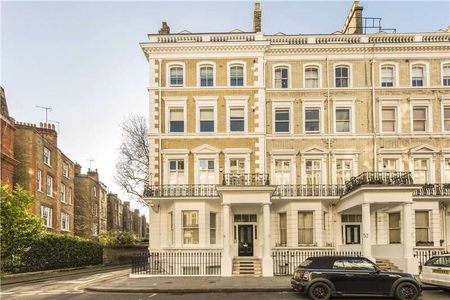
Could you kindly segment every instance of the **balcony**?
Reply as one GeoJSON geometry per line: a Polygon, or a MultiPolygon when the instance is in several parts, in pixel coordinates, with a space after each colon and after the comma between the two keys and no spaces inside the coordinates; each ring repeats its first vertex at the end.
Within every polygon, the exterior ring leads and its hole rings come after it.
{"type": "Polygon", "coordinates": [[[218,197],[218,193],[215,185],[211,184],[184,184],[182,185],[172,185],[150,186],[146,187],[144,194],[144,198],[172,197],[176,198],[177,197],[218,197]]]}
{"type": "Polygon", "coordinates": [[[448,184],[426,184],[420,189],[415,192],[414,192],[413,196],[416,197],[437,196],[443,196],[450,197],[450,183],[446,183],[448,184]]]}
{"type": "Polygon", "coordinates": [[[413,185],[413,180],[410,172],[364,172],[357,176],[358,177],[353,177],[345,183],[345,193],[348,193],[354,190],[363,185],[413,185]]]}
{"type": "Polygon", "coordinates": [[[225,173],[223,177],[223,183],[222,181],[223,186],[265,186],[270,184],[269,182],[269,178],[268,174],[252,173],[225,173]]]}
{"type": "Polygon", "coordinates": [[[345,189],[345,185],[279,185],[276,189],[273,196],[286,197],[339,197],[344,193],[345,189]]]}

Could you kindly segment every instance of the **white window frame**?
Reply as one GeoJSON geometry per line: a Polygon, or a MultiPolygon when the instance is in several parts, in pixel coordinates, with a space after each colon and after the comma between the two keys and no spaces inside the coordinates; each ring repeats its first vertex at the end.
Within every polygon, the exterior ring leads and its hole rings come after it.
{"type": "Polygon", "coordinates": [[[395,171],[403,172],[404,170],[404,165],[403,161],[402,154],[381,154],[379,158],[379,170],[383,172],[388,172],[391,170],[384,170],[384,167],[383,160],[386,159],[396,160],[398,165],[398,169],[395,171]]]}
{"type": "Polygon", "coordinates": [[[60,201],[64,203],[68,203],[66,201],[66,193],[67,189],[65,184],[62,181],[60,184],[60,201]]]}
{"type": "Polygon", "coordinates": [[[337,149],[332,151],[332,182],[333,184],[337,184],[337,160],[350,160],[352,161],[352,165],[351,176],[357,176],[358,174],[358,154],[355,150],[347,149],[343,149],[341,150],[337,149]]]}
{"type": "Polygon", "coordinates": [[[282,90],[289,89],[292,87],[292,69],[290,64],[280,63],[278,64],[274,64],[272,67],[272,88],[274,89],[278,89],[282,90]],[[287,88],[279,88],[275,87],[275,69],[279,67],[286,67],[288,70],[288,83],[287,88]]]}
{"type": "Polygon", "coordinates": [[[278,160],[290,160],[291,166],[291,185],[296,185],[297,179],[297,165],[296,160],[297,156],[297,152],[296,150],[288,149],[275,149],[271,151],[270,164],[271,162],[270,169],[270,174],[271,178],[275,181],[275,161],[278,160]]]}
{"type": "MultiPolygon", "coordinates": [[[[427,176],[429,179],[427,183],[434,183],[435,181],[435,162],[432,154],[415,154],[411,156],[410,163],[410,171],[412,175],[413,179],[414,178],[415,160],[418,159],[424,159],[428,160],[427,172],[427,176]]],[[[421,183],[416,183],[415,181],[415,184],[423,184],[421,183]]]]}
{"type": "MultiPolygon", "coordinates": [[[[185,181],[184,184],[188,184],[189,166],[189,157],[188,159],[189,150],[187,149],[166,149],[161,151],[163,158],[163,180],[164,184],[169,184],[170,170],[170,165],[169,165],[171,160],[183,160],[184,162],[185,181]]],[[[184,183],[179,183],[182,184],[184,183]]]]}
{"type": "Polygon", "coordinates": [[[42,178],[43,173],[42,170],[38,169],[37,170],[37,175],[36,173],[37,180],[36,178],[37,182],[37,191],[39,192],[43,192],[43,176],[42,178]]]}
{"type": "Polygon", "coordinates": [[[353,88],[353,72],[352,63],[346,62],[338,62],[333,64],[333,87],[337,89],[353,88]],[[349,70],[348,87],[337,87],[336,84],[336,68],[341,66],[345,66],[348,67],[349,70]]]}
{"type": "Polygon", "coordinates": [[[321,161],[321,174],[320,179],[321,183],[319,184],[327,184],[326,159],[323,154],[310,154],[308,155],[302,155],[301,162],[302,169],[301,174],[302,174],[301,179],[301,184],[306,185],[307,183],[306,162],[308,160],[317,160],[321,161]]]}
{"type": "Polygon", "coordinates": [[[441,183],[449,183],[450,181],[450,175],[449,178],[446,178],[445,173],[445,160],[450,160],[450,149],[449,147],[445,153],[444,151],[444,153],[441,160],[441,183]]]}
{"type": "Polygon", "coordinates": [[[47,228],[53,228],[52,211],[53,209],[47,206],[41,205],[41,212],[40,216],[42,220],[44,221],[43,218],[44,214],[44,210],[47,210],[48,214],[47,221],[46,223],[43,222],[43,225],[47,228]]]}
{"type": "Polygon", "coordinates": [[[318,63],[308,63],[303,66],[303,88],[306,89],[315,89],[322,88],[322,65],[318,63]],[[310,67],[314,67],[318,69],[318,87],[313,88],[307,87],[306,86],[306,68],[312,68],[310,67]]]}
{"type": "Polygon", "coordinates": [[[341,135],[350,134],[354,134],[355,132],[356,114],[355,99],[350,100],[348,99],[334,99],[333,104],[333,130],[334,134],[341,135]],[[336,109],[340,109],[343,108],[349,108],[350,110],[350,131],[348,132],[337,132],[336,129],[336,109]]]}
{"type": "Polygon", "coordinates": [[[321,98],[323,99],[302,99],[302,117],[303,115],[302,129],[304,134],[321,134],[324,132],[324,128],[323,124],[325,120],[324,117],[324,104],[325,98],[321,98]],[[319,131],[317,132],[307,132],[305,127],[306,119],[306,110],[311,108],[319,108],[319,131]]]}
{"type": "Polygon", "coordinates": [[[410,104],[410,132],[413,134],[419,134],[417,135],[432,133],[433,131],[432,109],[431,100],[429,99],[411,99],[410,104]],[[414,131],[413,118],[413,111],[414,107],[426,107],[426,112],[427,120],[425,126],[426,124],[426,130],[423,132],[418,132],[414,131]]]}
{"type": "Polygon", "coordinates": [[[391,62],[387,61],[389,62],[384,62],[379,65],[379,87],[382,88],[388,88],[386,89],[392,88],[399,87],[399,67],[397,62],[391,62]],[[391,87],[383,87],[382,84],[382,68],[386,66],[389,66],[394,68],[393,73],[394,78],[393,79],[393,86],[391,87]]]}
{"type": "Polygon", "coordinates": [[[53,198],[53,178],[52,176],[47,174],[46,179],[46,195],[49,197],[53,198]],[[49,195],[49,188],[51,192],[49,195]],[[50,189],[49,186],[49,181],[50,183],[50,189]]]}
{"type": "Polygon", "coordinates": [[[441,63],[441,78],[440,76],[441,80],[440,85],[443,86],[444,86],[444,67],[445,65],[449,65],[450,67],[450,61],[445,61],[441,63]]]}
{"type": "Polygon", "coordinates": [[[48,148],[44,146],[43,149],[43,160],[44,164],[50,167],[51,167],[51,150],[48,148]],[[46,151],[48,154],[48,163],[46,160],[46,151]]]}
{"type": "Polygon", "coordinates": [[[230,173],[230,160],[233,159],[244,159],[245,161],[245,173],[250,173],[250,158],[251,150],[247,148],[224,148],[223,151],[225,159],[225,168],[224,172],[226,173],[230,173]]]}
{"type": "Polygon", "coordinates": [[[430,86],[430,80],[429,67],[429,63],[424,61],[415,61],[411,63],[410,62],[409,75],[409,86],[413,88],[421,88],[430,86]],[[412,70],[415,65],[423,65],[425,74],[424,75],[424,81],[423,86],[413,86],[412,83],[412,70]]]}
{"type": "Polygon", "coordinates": [[[219,182],[219,154],[220,150],[211,146],[207,145],[203,145],[198,147],[191,150],[191,151],[194,155],[194,184],[202,184],[200,183],[199,172],[199,160],[205,159],[214,160],[215,172],[215,183],[218,184],[219,182]]]}
{"type": "Polygon", "coordinates": [[[63,172],[62,172],[64,177],[69,178],[69,164],[65,162],[63,162],[63,172]]]}
{"type": "Polygon", "coordinates": [[[185,87],[186,85],[186,64],[183,62],[178,61],[174,61],[167,64],[166,65],[166,87],[185,87]],[[183,71],[183,85],[171,85],[170,82],[170,68],[173,66],[178,66],[178,65],[182,67],[183,71]]]}
{"type": "Polygon", "coordinates": [[[379,132],[382,134],[398,134],[402,132],[401,103],[402,99],[392,98],[381,98],[380,101],[378,114],[379,124],[379,132]],[[396,122],[395,131],[393,132],[384,132],[382,126],[383,119],[382,116],[382,109],[385,107],[390,107],[395,108],[396,112],[396,122]]]}
{"type": "Polygon", "coordinates": [[[64,212],[61,212],[61,231],[66,231],[66,232],[70,231],[70,215],[64,212]],[[66,225],[68,226],[64,227],[63,224],[63,220],[65,216],[66,220],[66,225]]]}
{"type": "Polygon", "coordinates": [[[227,62],[227,86],[235,88],[243,87],[247,86],[247,71],[246,62],[237,60],[238,61],[231,61],[227,62]],[[243,68],[243,85],[241,86],[231,86],[231,66],[233,66],[234,65],[241,65],[243,68]]]}
{"type": "Polygon", "coordinates": [[[163,98],[165,105],[165,133],[168,134],[173,134],[173,135],[186,133],[187,131],[187,97],[186,97],[180,96],[182,97],[165,97],[163,98]],[[175,132],[171,133],[170,130],[170,109],[172,108],[182,108],[184,113],[184,132],[175,132]]]}
{"type": "Polygon", "coordinates": [[[293,105],[294,99],[289,99],[291,100],[272,100],[272,134],[292,134],[293,132],[294,126],[293,122],[295,121],[293,105]],[[275,129],[275,111],[278,109],[288,109],[289,111],[289,132],[276,132],[275,129]]]}
{"type": "Polygon", "coordinates": [[[450,130],[445,130],[445,125],[444,120],[445,122],[444,115],[444,111],[445,107],[450,107],[450,98],[448,99],[442,99],[441,102],[441,126],[442,132],[448,133],[450,130]]]}
{"type": "Polygon", "coordinates": [[[196,109],[196,133],[208,135],[206,134],[213,134],[217,133],[218,121],[218,115],[217,117],[218,110],[217,108],[218,96],[198,96],[194,97],[196,109]],[[214,131],[212,132],[201,132],[200,129],[200,109],[203,108],[209,108],[207,107],[212,107],[214,112],[213,111],[214,119],[214,131]]]}
{"type": "Polygon", "coordinates": [[[202,88],[210,88],[215,87],[217,83],[216,68],[216,63],[211,61],[200,61],[202,62],[198,62],[196,66],[197,76],[197,87],[202,88]],[[211,86],[201,86],[201,81],[200,70],[202,66],[206,66],[204,65],[212,65],[213,71],[213,85],[211,86]]]}
{"type": "Polygon", "coordinates": [[[234,134],[238,134],[247,133],[248,131],[248,104],[249,96],[224,96],[226,103],[226,127],[227,133],[234,134]],[[241,108],[241,106],[244,110],[244,131],[231,131],[230,128],[230,110],[233,108],[241,108]]]}

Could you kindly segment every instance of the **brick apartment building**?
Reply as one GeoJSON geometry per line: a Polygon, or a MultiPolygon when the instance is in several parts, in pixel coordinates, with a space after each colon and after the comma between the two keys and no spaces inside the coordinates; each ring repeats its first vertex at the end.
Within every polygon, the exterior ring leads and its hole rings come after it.
{"type": "Polygon", "coordinates": [[[123,206],[122,201],[118,198],[117,194],[114,194],[110,193],[108,194],[107,195],[107,230],[110,231],[122,231],[123,227],[123,206]]]}

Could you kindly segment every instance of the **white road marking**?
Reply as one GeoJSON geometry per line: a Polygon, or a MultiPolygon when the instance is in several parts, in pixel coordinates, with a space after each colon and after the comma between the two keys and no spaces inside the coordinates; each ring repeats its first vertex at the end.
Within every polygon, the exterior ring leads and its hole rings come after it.
{"type": "Polygon", "coordinates": [[[150,298],[151,298],[157,295],[156,293],[154,294],[147,296],[150,298]]]}

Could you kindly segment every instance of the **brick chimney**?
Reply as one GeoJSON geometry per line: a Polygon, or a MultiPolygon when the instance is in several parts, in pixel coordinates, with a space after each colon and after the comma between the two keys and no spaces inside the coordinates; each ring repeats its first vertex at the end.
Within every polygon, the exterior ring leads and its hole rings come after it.
{"type": "Polygon", "coordinates": [[[170,28],[167,24],[167,22],[162,22],[162,26],[160,30],[159,29],[159,34],[162,35],[166,35],[170,34],[170,28]]]}
{"type": "Polygon", "coordinates": [[[91,178],[97,182],[99,181],[99,178],[97,169],[94,170],[88,169],[87,176],[91,178]]]}
{"type": "Polygon", "coordinates": [[[262,13],[260,7],[260,3],[258,2],[256,2],[254,6],[253,25],[253,31],[256,32],[261,32],[261,17],[262,13]]]}

